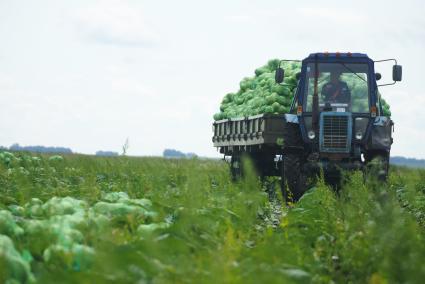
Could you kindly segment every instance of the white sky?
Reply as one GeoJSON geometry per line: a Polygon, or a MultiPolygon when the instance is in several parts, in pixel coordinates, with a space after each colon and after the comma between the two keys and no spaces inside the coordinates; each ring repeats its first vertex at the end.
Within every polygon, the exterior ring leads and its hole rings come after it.
{"type": "Polygon", "coordinates": [[[120,151],[127,137],[130,141],[129,155],[161,155],[164,148],[172,148],[205,156],[218,156],[211,142],[212,115],[217,112],[223,95],[237,90],[239,81],[272,58],[302,59],[310,53],[320,51],[346,51],[367,53],[372,59],[397,58],[404,70],[403,82],[394,86],[382,88],[381,93],[390,104],[396,126],[392,154],[425,159],[425,83],[423,79],[425,63],[425,2],[419,1],[340,1],[213,1],[182,0],[178,1],[58,0],[0,0],[0,145],[8,146],[16,142],[22,145],[64,146],[81,153],[93,153],[98,150],[120,151]]]}

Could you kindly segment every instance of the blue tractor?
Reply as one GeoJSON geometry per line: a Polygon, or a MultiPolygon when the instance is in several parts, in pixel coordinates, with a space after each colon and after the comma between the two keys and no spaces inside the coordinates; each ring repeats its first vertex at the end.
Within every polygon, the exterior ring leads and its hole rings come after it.
{"type": "MultiPolygon", "coordinates": [[[[305,190],[308,180],[323,171],[326,180],[333,182],[341,180],[341,169],[363,169],[372,164],[376,164],[378,168],[377,175],[381,180],[386,180],[388,173],[390,151],[393,141],[392,134],[394,123],[384,112],[379,92],[377,87],[394,84],[402,79],[402,68],[395,59],[373,61],[366,54],[356,53],[315,53],[302,60],[301,72],[297,76],[299,80],[297,89],[292,104],[290,113],[284,115],[283,131],[282,178],[292,193],[295,200],[299,198],[305,190]],[[375,62],[394,61],[392,72],[393,83],[378,85],[377,82],[382,76],[375,72],[375,62]]],[[[279,67],[276,71],[276,82],[282,85],[285,71],[279,67]]]]}

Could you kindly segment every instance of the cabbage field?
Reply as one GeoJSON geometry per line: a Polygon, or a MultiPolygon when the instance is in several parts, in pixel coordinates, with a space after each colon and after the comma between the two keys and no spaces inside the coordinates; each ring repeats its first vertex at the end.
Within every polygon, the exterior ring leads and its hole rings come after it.
{"type": "Polygon", "coordinates": [[[248,174],[243,180],[232,182],[226,162],[217,160],[114,157],[97,157],[78,155],[54,156],[0,152],[0,283],[289,283],[421,283],[425,277],[425,171],[403,168],[392,168],[388,184],[380,184],[373,180],[363,181],[363,175],[357,172],[347,175],[344,187],[337,194],[320,181],[304,195],[299,202],[288,207],[282,205],[282,199],[276,179],[269,179],[260,184],[247,163],[248,174]]]}

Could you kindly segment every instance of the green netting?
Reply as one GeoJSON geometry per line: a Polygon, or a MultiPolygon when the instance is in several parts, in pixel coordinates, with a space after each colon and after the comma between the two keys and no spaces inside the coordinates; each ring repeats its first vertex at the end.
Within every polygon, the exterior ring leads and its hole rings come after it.
{"type": "Polygon", "coordinates": [[[8,211],[4,210],[0,210],[0,234],[6,235],[12,237],[17,237],[23,234],[24,230],[17,224],[13,215],[8,211]]]}
{"type": "Polygon", "coordinates": [[[26,244],[23,254],[24,260],[20,259],[19,253],[13,250],[13,256],[5,255],[0,242],[0,259],[14,271],[5,276],[5,280],[16,279],[20,283],[22,279],[23,263],[27,263],[33,258],[42,259],[46,262],[78,271],[90,267],[96,253],[94,249],[87,245],[87,237],[92,231],[100,235],[114,227],[127,228],[132,227],[142,237],[162,228],[168,228],[169,223],[152,223],[156,218],[158,214],[152,210],[152,202],[147,199],[131,199],[126,192],[111,192],[102,194],[101,201],[91,204],[85,201],[69,197],[53,197],[45,202],[37,198],[33,198],[23,206],[9,205],[6,210],[0,210],[0,236],[5,236],[0,241],[8,242],[7,237],[18,238],[26,244]]]}
{"type": "Polygon", "coordinates": [[[124,192],[110,192],[102,195],[102,200],[110,202],[117,202],[123,200],[128,200],[129,198],[128,194],[124,192]]]}
{"type": "Polygon", "coordinates": [[[17,158],[11,153],[6,151],[2,152],[0,152],[0,163],[1,163],[7,166],[11,166],[15,161],[16,163],[17,158]]]}
{"type": "Polygon", "coordinates": [[[24,216],[25,212],[25,209],[23,207],[16,205],[10,205],[9,204],[8,209],[13,215],[18,216],[24,216]]]}
{"type": "Polygon", "coordinates": [[[63,161],[63,157],[59,155],[56,155],[49,157],[49,161],[54,162],[59,162],[63,161]]]}
{"type": "Polygon", "coordinates": [[[219,120],[229,118],[241,117],[265,113],[284,113],[289,110],[293,94],[293,91],[296,86],[297,82],[295,77],[297,72],[299,72],[301,67],[299,63],[283,62],[282,66],[285,70],[285,76],[284,83],[289,86],[282,86],[275,83],[275,71],[279,64],[279,59],[273,59],[263,66],[255,70],[255,76],[243,78],[239,85],[240,89],[239,92],[226,94],[220,106],[220,112],[214,115],[214,120],[219,120]]]}
{"type": "Polygon", "coordinates": [[[382,106],[383,111],[383,115],[386,116],[390,117],[391,115],[390,107],[388,103],[382,98],[380,94],[379,94],[382,106]]]}
{"type": "Polygon", "coordinates": [[[43,203],[40,199],[36,198],[32,198],[29,202],[24,205],[25,216],[34,218],[41,217],[44,215],[43,209],[42,207],[43,203]]]}
{"type": "Polygon", "coordinates": [[[0,234],[0,283],[34,283],[35,281],[34,277],[31,272],[30,268],[30,264],[19,253],[15,248],[13,243],[11,239],[7,236],[0,234]]]}
{"type": "Polygon", "coordinates": [[[150,224],[142,224],[138,226],[137,231],[140,235],[144,236],[149,235],[155,231],[159,229],[165,229],[169,227],[170,225],[167,223],[152,223],[150,224]]]}
{"type": "Polygon", "coordinates": [[[46,263],[52,263],[59,264],[63,267],[77,271],[89,268],[94,261],[95,253],[94,249],[88,246],[80,244],[74,243],[70,246],[66,246],[55,244],[50,246],[44,251],[43,258],[46,263]]]}
{"type": "Polygon", "coordinates": [[[42,209],[44,214],[48,216],[54,215],[58,215],[73,214],[77,212],[80,212],[85,210],[87,206],[87,203],[81,200],[79,200],[69,197],[62,198],[58,197],[53,197],[41,206],[42,209]]]}
{"type": "Polygon", "coordinates": [[[124,203],[113,203],[103,202],[99,202],[95,204],[93,208],[96,213],[104,214],[110,216],[123,216],[131,214],[134,215],[147,216],[151,214],[153,214],[152,213],[141,207],[129,205],[124,203]]]}

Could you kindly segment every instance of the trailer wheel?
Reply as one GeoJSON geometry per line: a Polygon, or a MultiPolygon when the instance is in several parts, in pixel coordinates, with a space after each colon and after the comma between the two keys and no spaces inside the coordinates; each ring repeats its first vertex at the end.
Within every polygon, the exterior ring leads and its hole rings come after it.
{"type": "Polygon", "coordinates": [[[282,188],[282,193],[286,200],[287,201],[298,201],[306,190],[307,182],[307,178],[305,174],[302,170],[302,155],[293,153],[289,153],[283,156],[283,173],[282,180],[284,180],[290,192],[288,195],[286,191],[285,183],[282,188]]]}
{"type": "Polygon", "coordinates": [[[230,171],[232,178],[233,181],[235,181],[239,180],[242,176],[242,169],[241,156],[237,154],[233,154],[231,157],[230,167],[230,171]]]}
{"type": "Polygon", "coordinates": [[[258,175],[262,180],[266,177],[268,176],[279,175],[279,173],[276,169],[275,163],[274,160],[275,156],[273,153],[261,152],[257,152],[255,153],[251,153],[249,156],[251,159],[253,163],[255,169],[258,175]]]}

